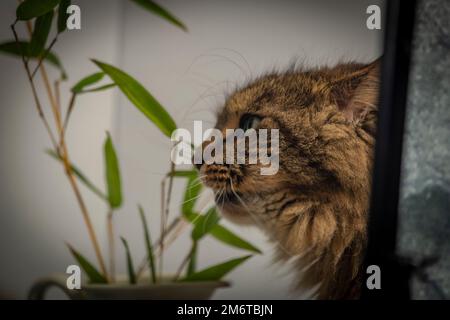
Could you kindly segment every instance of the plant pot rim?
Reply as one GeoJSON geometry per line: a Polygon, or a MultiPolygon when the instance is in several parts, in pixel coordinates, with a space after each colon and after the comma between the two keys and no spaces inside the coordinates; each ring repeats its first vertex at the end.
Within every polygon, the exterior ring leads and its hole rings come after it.
{"type": "MultiPolygon", "coordinates": [[[[149,278],[143,278],[136,284],[131,284],[120,277],[118,282],[110,283],[89,283],[86,281],[82,281],[80,290],[76,290],[68,289],[66,282],[67,275],[59,274],[42,278],[33,284],[28,295],[29,299],[44,299],[45,293],[49,287],[54,286],[58,287],[64,291],[69,298],[74,299],[189,299],[208,299],[216,289],[222,288],[230,286],[230,282],[221,280],[213,281],[182,281],[176,282],[168,280],[153,284],[149,278]]],[[[165,277],[167,280],[172,278],[165,277]]]]}

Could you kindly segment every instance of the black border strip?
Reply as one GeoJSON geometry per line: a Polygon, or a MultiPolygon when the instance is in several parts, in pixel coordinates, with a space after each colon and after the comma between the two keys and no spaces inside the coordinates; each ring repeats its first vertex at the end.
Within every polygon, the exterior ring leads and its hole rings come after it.
{"type": "Polygon", "coordinates": [[[382,60],[378,125],[373,176],[373,181],[368,231],[368,245],[366,253],[366,265],[378,265],[381,269],[381,290],[369,290],[364,282],[362,298],[368,299],[381,298],[395,298],[406,299],[410,298],[409,289],[409,268],[402,265],[396,255],[396,249],[399,193],[403,137],[410,61],[411,57],[412,39],[415,16],[416,0],[390,0],[387,4],[387,16],[384,41],[384,55],[382,60]]]}

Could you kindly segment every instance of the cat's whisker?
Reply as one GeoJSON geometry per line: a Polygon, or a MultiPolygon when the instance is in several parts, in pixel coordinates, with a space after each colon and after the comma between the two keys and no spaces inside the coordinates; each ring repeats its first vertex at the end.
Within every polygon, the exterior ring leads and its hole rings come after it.
{"type": "Polygon", "coordinates": [[[204,221],[202,228],[203,230],[201,231],[205,232],[205,230],[209,217],[210,219],[209,215],[207,215],[204,221]]]}
{"type": "Polygon", "coordinates": [[[201,194],[197,196],[189,199],[181,203],[181,205],[182,205],[197,199],[201,196],[201,194]]]}
{"type": "MultiPolygon", "coordinates": [[[[222,201],[222,207],[225,203],[225,196],[223,196],[221,197],[222,201]]],[[[223,193],[221,194],[225,195],[226,193],[226,186],[224,186],[223,191],[223,193]]]]}
{"type": "Polygon", "coordinates": [[[202,184],[202,181],[200,180],[195,182],[189,187],[188,191],[189,190],[190,190],[196,187],[201,184],[202,184]]]}
{"type": "Polygon", "coordinates": [[[201,93],[200,94],[194,101],[191,105],[186,108],[181,119],[182,123],[186,118],[188,114],[195,110],[196,105],[201,101],[209,97],[216,97],[223,94],[219,93],[210,93],[211,91],[216,89],[219,86],[223,84],[227,84],[229,80],[223,80],[225,81],[220,81],[210,86],[201,93]]]}
{"type": "MultiPolygon", "coordinates": [[[[215,193],[216,198],[221,199],[223,199],[223,196],[225,192],[225,188],[220,189],[216,194],[215,193]]],[[[223,202],[222,203],[223,205],[223,202]]]]}
{"type": "Polygon", "coordinates": [[[193,181],[199,181],[201,179],[206,177],[207,175],[208,174],[205,174],[201,175],[197,176],[197,178],[193,181]]]}
{"type": "Polygon", "coordinates": [[[203,181],[199,180],[207,175],[203,175],[203,176],[198,177],[194,179],[194,183],[190,186],[189,187],[187,190],[187,191],[190,197],[192,189],[196,187],[202,183],[202,182],[203,181]]]}
{"type": "MultiPolygon", "coordinates": [[[[197,223],[196,222],[202,215],[199,214],[191,223],[193,224],[197,223]]],[[[207,206],[208,208],[208,204],[204,206],[203,207],[200,211],[200,212],[203,211],[207,206]]],[[[208,217],[207,218],[205,222],[204,221],[204,225],[203,228],[206,224],[206,221],[207,221],[208,217]]]]}
{"type": "Polygon", "coordinates": [[[197,180],[199,180],[197,179],[205,177],[208,175],[206,174],[202,174],[200,175],[196,175],[198,176],[194,179],[197,180]]]}
{"type": "Polygon", "coordinates": [[[244,56],[244,55],[239,52],[239,51],[228,48],[222,47],[224,48],[216,48],[212,50],[224,50],[237,54],[244,62],[245,63],[248,70],[250,74],[251,78],[253,78],[253,74],[250,65],[247,60],[244,56]]]}
{"type": "Polygon", "coordinates": [[[258,218],[248,207],[242,199],[233,188],[233,184],[231,176],[230,177],[230,188],[232,192],[241,203],[245,210],[254,218],[255,222],[259,223],[260,225],[260,227],[264,227],[264,224],[260,221],[262,221],[259,216],[258,218]]]}
{"type": "MultiPolygon", "coordinates": [[[[232,179],[230,176],[230,187],[232,192],[241,203],[242,205],[246,210],[253,218],[258,225],[264,230],[269,230],[269,233],[271,233],[271,228],[268,229],[264,224],[264,223],[261,218],[254,214],[248,207],[242,199],[235,191],[232,184],[232,179]]],[[[281,242],[277,241],[279,247],[287,254],[291,254],[282,244],[281,242]]],[[[276,236],[272,238],[276,239],[276,236]]]]}
{"type": "Polygon", "coordinates": [[[201,84],[200,81],[197,81],[201,86],[206,87],[213,83],[214,83],[214,79],[211,77],[210,77],[204,73],[195,71],[190,71],[188,75],[193,76],[197,78],[196,80],[201,80],[202,82],[201,84]]]}
{"type": "Polygon", "coordinates": [[[240,65],[235,61],[228,57],[224,55],[218,54],[214,54],[208,53],[210,54],[202,54],[196,57],[188,68],[185,72],[185,74],[189,72],[190,72],[191,68],[202,58],[209,57],[216,58],[220,58],[230,63],[239,69],[240,71],[244,76],[244,77],[248,77],[249,76],[242,66],[240,65]]]}
{"type": "Polygon", "coordinates": [[[199,215],[196,215],[198,216],[194,218],[191,223],[194,224],[195,224],[197,220],[201,217],[200,213],[199,215]]]}

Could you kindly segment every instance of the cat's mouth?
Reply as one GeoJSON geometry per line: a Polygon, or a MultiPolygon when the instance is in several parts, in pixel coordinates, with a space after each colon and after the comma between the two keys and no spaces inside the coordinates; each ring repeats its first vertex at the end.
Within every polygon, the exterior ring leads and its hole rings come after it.
{"type": "Polygon", "coordinates": [[[238,193],[225,191],[223,192],[216,192],[215,197],[215,201],[217,205],[221,207],[233,205],[239,205],[241,201],[242,195],[238,193]]]}
{"type": "Polygon", "coordinates": [[[217,207],[223,215],[229,220],[237,224],[244,225],[248,225],[253,224],[253,221],[248,213],[246,204],[244,203],[245,197],[242,193],[238,192],[217,192],[215,195],[215,200],[217,207]]]}

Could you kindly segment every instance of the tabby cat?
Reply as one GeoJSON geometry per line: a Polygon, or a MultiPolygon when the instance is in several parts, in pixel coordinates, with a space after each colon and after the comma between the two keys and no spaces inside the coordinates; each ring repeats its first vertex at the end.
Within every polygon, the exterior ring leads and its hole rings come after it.
{"type": "Polygon", "coordinates": [[[215,127],[224,133],[227,128],[279,129],[279,171],[274,175],[260,175],[260,164],[245,165],[239,164],[204,164],[197,165],[204,184],[215,192],[217,205],[224,216],[238,223],[258,225],[277,245],[277,260],[286,261],[293,258],[298,276],[298,288],[318,287],[316,297],[320,299],[350,299],[359,297],[362,275],[361,268],[366,242],[366,228],[375,137],[379,80],[379,61],[370,64],[344,63],[331,67],[323,67],[307,70],[291,70],[264,75],[230,95],[219,113],[215,127]]]}

